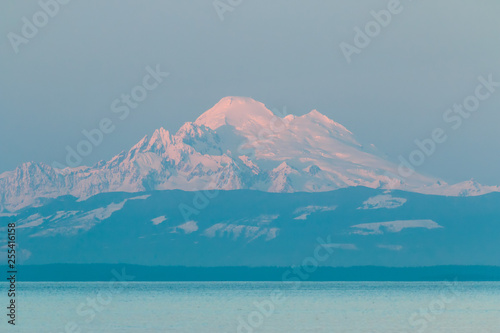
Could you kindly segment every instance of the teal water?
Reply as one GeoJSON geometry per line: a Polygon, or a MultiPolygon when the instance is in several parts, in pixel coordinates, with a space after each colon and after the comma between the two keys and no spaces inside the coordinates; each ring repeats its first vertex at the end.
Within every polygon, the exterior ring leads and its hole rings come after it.
{"type": "MultiPolygon", "coordinates": [[[[272,282],[131,282],[123,285],[104,282],[28,283],[18,284],[16,329],[7,326],[6,307],[8,301],[4,291],[1,298],[3,311],[0,332],[54,332],[211,332],[330,332],[389,333],[421,332],[500,333],[500,282],[317,282],[288,283],[272,282]]],[[[2,290],[6,291],[7,284],[1,283],[2,290]]]]}

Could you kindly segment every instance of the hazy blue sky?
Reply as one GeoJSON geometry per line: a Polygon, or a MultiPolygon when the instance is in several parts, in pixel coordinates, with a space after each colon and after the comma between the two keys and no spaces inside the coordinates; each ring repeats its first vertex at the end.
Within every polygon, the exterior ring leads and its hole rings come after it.
{"type": "Polygon", "coordinates": [[[116,124],[116,130],[83,162],[89,165],[129,148],[146,134],[161,126],[175,132],[185,121],[191,121],[226,95],[249,96],[279,110],[286,106],[288,112],[301,115],[315,108],[353,131],[361,142],[373,143],[396,162],[399,155],[407,156],[415,147],[414,140],[429,137],[435,127],[445,127],[450,138],[417,170],[453,182],[474,178],[485,184],[500,184],[499,163],[500,88],[455,132],[443,120],[443,112],[475,91],[478,76],[491,74],[500,82],[500,4],[499,0],[479,1],[417,1],[401,0],[402,11],[348,64],[339,47],[340,42],[353,43],[355,26],[363,27],[373,19],[369,11],[387,8],[389,1],[244,0],[220,21],[211,1],[90,1],[74,0],[65,6],[26,44],[19,46],[19,53],[15,53],[7,36],[10,31],[21,35],[23,15],[30,19],[41,9],[37,1],[10,1],[0,1],[0,172],[13,169],[20,163],[31,160],[45,162],[64,161],[66,145],[75,146],[82,137],[81,130],[95,128],[102,117],[110,117],[116,124]],[[111,102],[142,81],[146,67],[157,65],[172,74],[155,90],[122,122],[110,110],[111,102]]]}

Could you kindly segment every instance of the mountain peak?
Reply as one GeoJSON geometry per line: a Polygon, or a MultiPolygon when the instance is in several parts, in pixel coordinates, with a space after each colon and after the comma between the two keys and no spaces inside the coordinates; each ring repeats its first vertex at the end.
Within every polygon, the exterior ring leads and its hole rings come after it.
{"type": "Polygon", "coordinates": [[[315,109],[313,109],[308,113],[303,116],[305,118],[315,119],[316,120],[329,123],[336,124],[333,120],[329,118],[315,109]]]}
{"type": "Polygon", "coordinates": [[[3,176],[7,177],[8,175],[13,174],[29,174],[42,172],[43,173],[48,173],[53,172],[53,168],[45,163],[41,162],[28,161],[23,163],[17,167],[16,168],[16,169],[12,171],[8,171],[0,174],[0,178],[3,176]]]}
{"type": "Polygon", "coordinates": [[[353,135],[353,133],[351,132],[345,127],[341,124],[336,122],[325,115],[321,113],[315,109],[313,109],[308,113],[301,117],[311,119],[323,123],[328,123],[326,124],[332,125],[338,129],[349,134],[349,135],[353,135]]]}
{"type": "Polygon", "coordinates": [[[265,128],[269,127],[273,114],[263,103],[258,102],[251,98],[247,97],[241,97],[229,96],[223,98],[216,104],[196,119],[195,124],[198,125],[203,125],[214,130],[222,126],[227,125],[234,127],[238,130],[247,130],[265,127],[265,128]]]}
{"type": "Polygon", "coordinates": [[[221,99],[215,106],[229,106],[233,104],[233,103],[238,105],[247,104],[254,104],[256,103],[263,104],[249,97],[239,96],[226,96],[221,99]]]}
{"type": "Polygon", "coordinates": [[[147,144],[148,140],[148,135],[145,135],[142,139],[131,148],[130,151],[133,151],[138,150],[142,148],[147,144]]]}
{"type": "Polygon", "coordinates": [[[312,110],[308,113],[307,112],[306,116],[315,117],[327,117],[325,116],[321,113],[315,109],[314,109],[312,110]]]}
{"type": "Polygon", "coordinates": [[[164,129],[162,126],[160,129],[155,130],[155,131],[151,137],[151,138],[148,145],[148,149],[152,148],[153,147],[159,148],[160,147],[164,147],[168,146],[171,142],[171,139],[169,131],[164,129]]]}

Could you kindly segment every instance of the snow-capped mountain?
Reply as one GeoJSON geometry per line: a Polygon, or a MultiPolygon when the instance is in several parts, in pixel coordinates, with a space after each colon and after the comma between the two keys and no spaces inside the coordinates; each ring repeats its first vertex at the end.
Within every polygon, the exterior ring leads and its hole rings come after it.
{"type": "Polygon", "coordinates": [[[447,195],[476,195],[499,190],[499,187],[485,187],[471,181],[451,186],[442,181],[415,173],[410,177],[404,179],[398,176],[397,166],[384,158],[374,147],[361,145],[349,130],[315,110],[301,116],[275,114],[258,101],[243,97],[225,97],[194,121],[186,123],[174,134],[162,128],[143,138],[127,152],[122,152],[108,161],[102,161],[92,167],[84,167],[57,169],[42,163],[26,162],[14,170],[0,174],[0,211],[15,211],[21,208],[38,203],[43,198],[70,195],[84,199],[100,193],[120,191],[129,192],[175,189],[190,191],[213,189],[250,189],[271,192],[319,192],[354,186],[387,189],[400,189],[416,192],[447,195]]]}

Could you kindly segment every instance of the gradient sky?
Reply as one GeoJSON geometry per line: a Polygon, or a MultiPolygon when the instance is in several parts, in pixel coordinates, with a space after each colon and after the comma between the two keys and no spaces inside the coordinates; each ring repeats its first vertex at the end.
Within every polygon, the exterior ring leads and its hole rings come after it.
{"type": "Polygon", "coordinates": [[[429,1],[401,0],[403,10],[348,64],[339,47],[340,42],[353,43],[355,26],[362,27],[373,19],[369,11],[385,9],[389,1],[244,0],[220,21],[211,0],[183,1],[126,1],[74,0],[61,8],[16,55],[7,37],[8,32],[21,33],[23,15],[30,18],[41,9],[37,1],[12,1],[0,1],[0,172],[14,169],[20,163],[33,160],[50,164],[54,161],[64,161],[66,144],[74,147],[83,137],[80,131],[92,129],[106,116],[116,121],[116,128],[83,162],[88,165],[111,157],[161,126],[175,132],[185,121],[192,121],[225,95],[248,96],[265,103],[269,108],[287,109],[289,113],[300,115],[316,109],[350,129],[362,143],[373,143],[393,161],[415,149],[414,139],[428,138],[435,127],[447,128],[449,138],[417,171],[455,182],[473,178],[485,184],[500,185],[498,145],[500,141],[500,87],[457,131],[451,131],[441,118],[447,109],[474,92],[478,76],[491,74],[500,82],[500,1],[494,0],[459,2],[455,0],[429,1]],[[120,121],[110,110],[111,102],[141,82],[147,66],[157,65],[171,74],[127,119],[120,121]]]}

